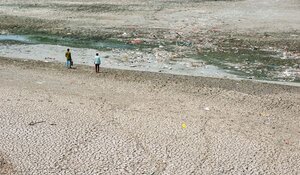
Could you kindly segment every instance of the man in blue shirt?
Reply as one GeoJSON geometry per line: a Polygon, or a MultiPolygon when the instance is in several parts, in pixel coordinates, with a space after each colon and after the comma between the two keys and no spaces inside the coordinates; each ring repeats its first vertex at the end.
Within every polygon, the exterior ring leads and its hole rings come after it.
{"type": "Polygon", "coordinates": [[[96,73],[100,73],[99,72],[101,61],[100,57],[98,53],[96,53],[95,60],[94,61],[96,73]]]}

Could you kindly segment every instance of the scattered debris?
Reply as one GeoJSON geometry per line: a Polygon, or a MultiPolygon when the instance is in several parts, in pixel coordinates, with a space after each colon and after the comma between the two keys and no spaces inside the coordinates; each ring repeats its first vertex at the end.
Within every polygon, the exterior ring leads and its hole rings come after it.
{"type": "Polygon", "coordinates": [[[131,44],[142,44],[143,42],[144,41],[138,38],[131,40],[131,44]]]}
{"type": "Polygon", "coordinates": [[[266,113],[262,112],[261,114],[260,112],[260,116],[265,117],[269,117],[270,115],[266,113]]]}
{"type": "Polygon", "coordinates": [[[125,31],[122,35],[122,37],[128,37],[129,36],[125,31]]]}
{"type": "Polygon", "coordinates": [[[46,57],[43,59],[48,60],[55,60],[57,58],[46,57]]]}
{"type": "Polygon", "coordinates": [[[33,122],[33,121],[28,124],[31,126],[42,123],[47,122],[45,121],[39,121],[33,122]]]}

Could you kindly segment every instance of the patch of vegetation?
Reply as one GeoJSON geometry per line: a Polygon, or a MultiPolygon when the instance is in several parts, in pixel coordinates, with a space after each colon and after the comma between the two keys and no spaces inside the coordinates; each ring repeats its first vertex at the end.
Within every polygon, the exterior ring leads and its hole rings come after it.
{"type": "Polygon", "coordinates": [[[287,81],[294,80],[295,77],[287,77],[283,78],[277,77],[278,73],[283,71],[287,68],[293,67],[297,64],[297,60],[291,59],[282,59],[277,56],[275,52],[268,51],[254,50],[241,49],[239,50],[231,50],[223,52],[217,51],[218,52],[207,50],[201,54],[192,57],[203,60],[209,64],[215,65],[221,68],[228,70],[239,76],[252,78],[266,80],[285,80],[287,81]]]}
{"type": "Polygon", "coordinates": [[[34,42],[34,43],[53,44],[61,45],[66,46],[82,48],[89,48],[101,50],[110,50],[115,48],[128,49],[133,49],[133,46],[116,40],[97,40],[96,38],[92,39],[82,39],[69,37],[65,37],[41,35],[31,35],[33,36],[29,36],[30,40],[34,42]]]}

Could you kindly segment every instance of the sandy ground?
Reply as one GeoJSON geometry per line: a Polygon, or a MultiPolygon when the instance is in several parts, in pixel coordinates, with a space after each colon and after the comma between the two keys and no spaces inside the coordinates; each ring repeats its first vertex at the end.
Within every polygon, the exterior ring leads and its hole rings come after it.
{"type": "Polygon", "coordinates": [[[124,70],[102,69],[101,74],[95,74],[91,67],[81,66],[71,70],[63,69],[61,64],[29,61],[21,61],[1,58],[0,63],[0,129],[0,174],[150,174],[295,174],[300,174],[300,118],[300,87],[294,87],[233,80],[179,76],[154,73],[128,71],[124,70]],[[183,122],[188,127],[182,128],[183,122]]]}

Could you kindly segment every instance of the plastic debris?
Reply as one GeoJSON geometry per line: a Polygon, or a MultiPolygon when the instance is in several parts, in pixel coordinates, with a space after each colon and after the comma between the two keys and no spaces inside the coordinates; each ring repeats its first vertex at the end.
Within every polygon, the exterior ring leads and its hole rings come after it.
{"type": "Polygon", "coordinates": [[[47,57],[43,58],[46,60],[55,60],[55,58],[47,57]]]}
{"type": "Polygon", "coordinates": [[[33,121],[28,124],[31,126],[41,123],[44,123],[46,121],[41,121],[33,122],[33,121]]]}
{"type": "Polygon", "coordinates": [[[131,43],[132,44],[142,44],[144,42],[140,39],[136,38],[137,39],[132,40],[131,43]]]}

